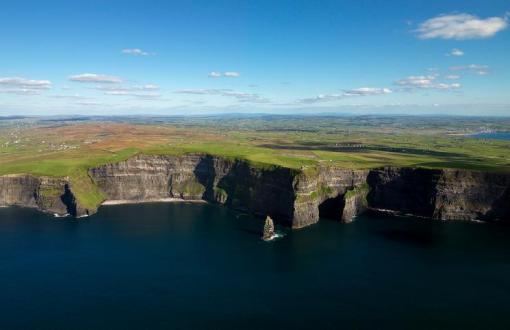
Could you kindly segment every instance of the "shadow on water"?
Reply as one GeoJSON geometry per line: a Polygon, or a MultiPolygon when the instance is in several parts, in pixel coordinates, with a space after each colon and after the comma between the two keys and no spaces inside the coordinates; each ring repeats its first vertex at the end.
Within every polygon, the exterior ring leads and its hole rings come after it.
{"type": "Polygon", "coordinates": [[[379,230],[378,233],[385,238],[389,240],[401,243],[413,245],[417,246],[428,247],[436,245],[440,242],[441,239],[439,234],[437,232],[427,231],[420,231],[401,229],[390,229],[388,230],[379,230]]]}

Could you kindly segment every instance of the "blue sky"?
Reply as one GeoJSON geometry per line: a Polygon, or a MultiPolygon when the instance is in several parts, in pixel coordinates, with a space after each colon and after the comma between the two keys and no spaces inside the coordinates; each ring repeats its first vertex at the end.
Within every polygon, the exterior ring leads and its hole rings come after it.
{"type": "Polygon", "coordinates": [[[0,115],[23,114],[193,114],[239,112],[302,113],[370,113],[510,115],[510,30],[508,26],[510,3],[506,1],[255,1],[90,1],[12,1],[3,3],[0,13],[0,115]]]}

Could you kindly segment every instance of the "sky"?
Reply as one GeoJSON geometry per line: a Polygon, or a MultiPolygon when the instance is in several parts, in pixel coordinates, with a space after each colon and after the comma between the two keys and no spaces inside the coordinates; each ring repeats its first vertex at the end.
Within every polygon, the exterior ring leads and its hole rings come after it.
{"type": "Polygon", "coordinates": [[[0,12],[0,115],[113,115],[122,114],[189,115],[227,113],[290,113],[294,114],[335,113],[497,115],[510,116],[510,2],[497,0],[485,1],[466,0],[322,1],[279,0],[233,1],[40,1],[3,1],[0,12]]]}

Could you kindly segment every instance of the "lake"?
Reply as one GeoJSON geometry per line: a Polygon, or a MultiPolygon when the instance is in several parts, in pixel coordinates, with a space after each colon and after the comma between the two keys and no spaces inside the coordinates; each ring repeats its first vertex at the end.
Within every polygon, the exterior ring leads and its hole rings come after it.
{"type": "Polygon", "coordinates": [[[471,135],[470,136],[470,137],[482,139],[487,139],[506,140],[510,140],[510,132],[490,132],[486,133],[479,133],[471,135]]]}
{"type": "Polygon", "coordinates": [[[278,228],[286,235],[278,241],[264,242],[260,240],[263,221],[216,205],[183,203],[160,203],[131,205],[103,206],[96,215],[85,219],[55,218],[33,210],[13,207],[0,209],[0,329],[283,329],[443,329],[450,328],[473,329],[510,329],[510,227],[494,224],[428,221],[411,218],[363,216],[350,225],[324,219],[309,228],[293,231],[278,228]]]}

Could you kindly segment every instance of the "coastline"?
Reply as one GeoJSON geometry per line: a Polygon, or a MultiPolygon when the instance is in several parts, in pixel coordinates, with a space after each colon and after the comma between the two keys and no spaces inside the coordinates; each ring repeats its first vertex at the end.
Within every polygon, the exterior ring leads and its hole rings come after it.
{"type": "Polygon", "coordinates": [[[205,202],[207,201],[194,199],[190,200],[179,198],[161,198],[157,199],[153,199],[133,200],[106,200],[101,203],[101,206],[106,205],[104,206],[113,205],[133,204],[152,203],[175,203],[179,202],[200,203],[207,203],[205,202]]]}

